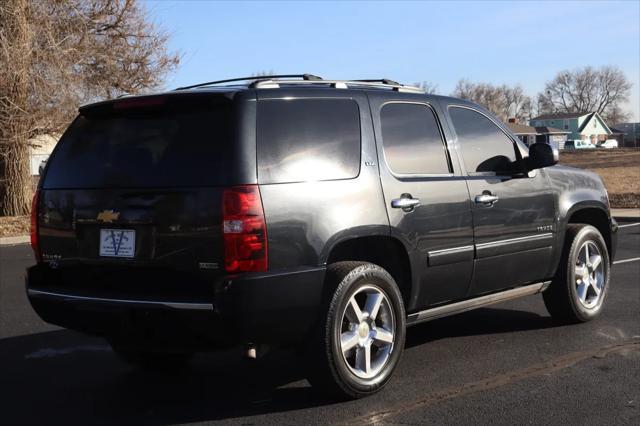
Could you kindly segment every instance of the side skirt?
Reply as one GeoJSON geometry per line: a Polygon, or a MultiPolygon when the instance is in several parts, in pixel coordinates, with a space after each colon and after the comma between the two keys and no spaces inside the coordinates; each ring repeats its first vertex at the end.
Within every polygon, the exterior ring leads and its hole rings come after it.
{"type": "Polygon", "coordinates": [[[412,325],[428,321],[447,316],[453,315],[474,309],[517,298],[542,292],[550,285],[551,281],[544,282],[533,284],[479,297],[425,310],[411,314],[407,318],[407,325],[412,325]]]}

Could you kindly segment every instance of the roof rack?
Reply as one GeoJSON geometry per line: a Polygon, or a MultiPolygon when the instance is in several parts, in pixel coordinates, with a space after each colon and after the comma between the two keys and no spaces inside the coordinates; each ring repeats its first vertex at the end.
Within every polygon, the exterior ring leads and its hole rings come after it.
{"type": "Polygon", "coordinates": [[[282,85],[297,85],[320,84],[340,89],[346,89],[355,86],[362,86],[389,89],[400,92],[416,93],[425,94],[424,90],[414,86],[403,85],[392,80],[386,79],[356,80],[315,80],[307,81],[301,80],[275,79],[267,78],[267,79],[255,81],[249,86],[255,88],[278,88],[282,85]]]}
{"type": "Polygon", "coordinates": [[[304,81],[320,81],[323,79],[321,77],[311,74],[288,74],[284,75],[274,75],[256,76],[244,77],[229,79],[208,82],[187,86],[179,87],[173,90],[184,90],[201,87],[233,82],[246,81],[251,81],[266,80],[288,78],[300,78],[304,81]]]}
{"type": "Polygon", "coordinates": [[[183,90],[195,88],[235,82],[250,81],[249,87],[254,88],[279,88],[283,85],[297,85],[320,84],[340,89],[345,89],[355,86],[361,86],[391,89],[399,92],[420,93],[424,93],[424,91],[418,87],[404,85],[392,80],[384,78],[378,79],[336,80],[325,80],[318,76],[311,74],[286,74],[282,75],[254,76],[229,79],[207,82],[188,86],[180,87],[174,90],[183,90]]]}
{"type": "Polygon", "coordinates": [[[397,85],[402,86],[401,84],[393,80],[384,78],[380,78],[382,79],[359,79],[353,80],[351,81],[368,82],[378,82],[389,85],[397,85]]]}

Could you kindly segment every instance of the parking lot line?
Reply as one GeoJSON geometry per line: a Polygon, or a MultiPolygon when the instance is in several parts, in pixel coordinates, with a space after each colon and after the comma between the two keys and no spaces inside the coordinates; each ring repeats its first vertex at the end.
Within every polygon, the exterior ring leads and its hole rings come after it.
{"type": "Polygon", "coordinates": [[[618,264],[631,262],[640,260],[640,257],[635,257],[637,258],[626,259],[615,261],[614,260],[614,264],[618,264]]]}

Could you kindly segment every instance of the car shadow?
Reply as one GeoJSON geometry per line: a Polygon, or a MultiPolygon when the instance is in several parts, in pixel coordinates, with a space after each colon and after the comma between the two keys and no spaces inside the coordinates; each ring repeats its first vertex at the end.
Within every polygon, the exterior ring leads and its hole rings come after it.
{"type": "MultiPolygon", "coordinates": [[[[63,423],[68,424],[123,423],[163,424],[215,420],[225,420],[339,404],[314,392],[305,379],[304,357],[297,356],[292,350],[275,350],[257,363],[241,359],[239,349],[196,356],[187,368],[175,372],[151,373],[133,369],[121,361],[103,340],[66,330],[62,330],[0,339],[0,417],[5,424],[63,423]]],[[[482,309],[408,328],[407,348],[445,338],[471,335],[516,332],[552,327],[551,319],[533,313],[506,309],[482,309]]]]}
{"type": "Polygon", "coordinates": [[[445,338],[518,332],[551,328],[559,325],[549,316],[542,316],[534,312],[508,309],[492,308],[481,308],[456,315],[443,318],[409,327],[407,331],[405,347],[412,347],[445,338]]]}

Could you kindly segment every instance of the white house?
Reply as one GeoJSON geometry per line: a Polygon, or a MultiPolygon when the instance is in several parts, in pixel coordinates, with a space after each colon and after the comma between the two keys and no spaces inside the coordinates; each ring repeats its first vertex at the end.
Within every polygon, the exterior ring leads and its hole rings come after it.
{"type": "Polygon", "coordinates": [[[29,157],[31,175],[39,175],[39,167],[41,162],[48,159],[59,139],[60,135],[39,135],[34,138],[29,140],[30,150],[30,159],[29,157]]]}

